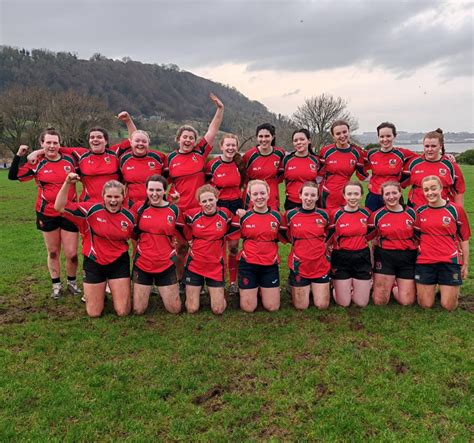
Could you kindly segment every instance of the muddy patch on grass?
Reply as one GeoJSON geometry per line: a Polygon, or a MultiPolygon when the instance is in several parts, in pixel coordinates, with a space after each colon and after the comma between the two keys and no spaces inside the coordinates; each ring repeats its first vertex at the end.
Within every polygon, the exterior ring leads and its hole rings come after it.
{"type": "Polygon", "coordinates": [[[217,385],[211,388],[201,395],[197,396],[193,398],[192,403],[196,405],[200,405],[207,402],[217,396],[221,396],[224,392],[224,388],[220,385],[217,385]]]}
{"type": "Polygon", "coordinates": [[[326,315],[321,315],[317,317],[317,321],[324,324],[333,324],[338,322],[339,318],[339,317],[335,315],[328,314],[326,315]]]}
{"type": "Polygon", "coordinates": [[[409,368],[408,367],[403,361],[399,360],[392,360],[391,364],[392,368],[397,375],[403,374],[407,373],[409,368]]]}
{"type": "Polygon", "coordinates": [[[467,296],[459,299],[459,308],[467,311],[472,313],[473,311],[474,313],[474,297],[472,296],[467,296]]]}

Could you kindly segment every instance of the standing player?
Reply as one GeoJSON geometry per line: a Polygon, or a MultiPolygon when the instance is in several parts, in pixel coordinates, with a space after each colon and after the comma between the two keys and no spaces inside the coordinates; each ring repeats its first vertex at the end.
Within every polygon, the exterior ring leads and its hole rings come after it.
{"type": "Polygon", "coordinates": [[[366,164],[366,168],[372,171],[368,187],[369,191],[365,201],[365,205],[369,210],[374,211],[384,206],[384,200],[381,189],[382,184],[388,181],[396,182],[400,182],[403,170],[407,162],[418,155],[410,150],[392,146],[397,133],[394,123],[384,122],[377,127],[377,131],[380,148],[371,149],[367,153],[366,164]]]}
{"type": "Polygon", "coordinates": [[[456,309],[462,280],[468,277],[470,227],[466,213],[461,205],[447,201],[443,196],[443,183],[439,176],[427,176],[422,180],[421,185],[427,204],[418,208],[417,213],[416,231],[419,236],[419,253],[416,261],[415,276],[418,304],[424,308],[430,308],[434,305],[436,284],[439,285],[441,296],[441,306],[450,311],[456,309]]]}
{"type": "Polygon", "coordinates": [[[422,182],[425,177],[433,175],[438,176],[443,186],[442,195],[443,199],[449,198],[455,203],[459,205],[463,205],[463,195],[465,191],[465,184],[463,175],[461,170],[457,164],[452,162],[443,154],[444,146],[444,137],[441,129],[425,134],[423,139],[424,149],[424,153],[422,157],[412,159],[405,169],[404,176],[408,178],[401,184],[404,186],[411,185],[411,189],[408,197],[410,206],[416,208],[426,205],[425,195],[422,188],[422,182]]]}
{"type": "MultiPolygon", "coordinates": [[[[278,185],[280,177],[283,171],[283,159],[286,153],[282,148],[276,147],[275,126],[268,123],[257,126],[256,133],[258,145],[249,149],[243,156],[244,163],[246,167],[247,180],[264,180],[268,185],[270,191],[268,205],[271,209],[278,211],[280,206],[278,185]]],[[[247,210],[250,206],[250,195],[247,187],[244,192],[244,196],[245,200],[244,205],[247,210]]]]}
{"type": "Polygon", "coordinates": [[[238,275],[240,294],[240,303],[241,309],[247,312],[253,312],[257,308],[258,300],[258,289],[260,288],[263,306],[268,311],[278,310],[280,306],[280,292],[278,242],[279,230],[282,222],[280,213],[271,209],[268,205],[270,194],[270,189],[266,182],[261,180],[251,180],[248,184],[247,188],[252,206],[251,210],[246,211],[242,209],[237,212],[241,220],[235,225],[240,227],[241,236],[243,243],[239,258],[238,275]]]}
{"type": "MultiPolygon", "coordinates": [[[[236,135],[232,134],[224,134],[220,141],[221,155],[207,163],[206,168],[206,175],[209,179],[209,183],[219,191],[219,198],[217,202],[217,206],[227,208],[232,214],[236,214],[237,210],[242,208],[241,188],[245,175],[245,168],[240,154],[238,153],[239,141],[236,135]]],[[[238,288],[236,283],[237,273],[237,265],[238,239],[232,239],[228,238],[226,243],[228,251],[227,258],[227,265],[229,272],[229,294],[234,295],[238,293],[238,288]]]]}
{"type": "Polygon", "coordinates": [[[417,243],[414,232],[414,228],[416,221],[416,212],[411,208],[404,208],[400,202],[401,196],[401,187],[399,183],[388,181],[381,185],[381,193],[386,206],[371,214],[369,221],[369,228],[374,231],[370,235],[375,237],[374,258],[374,276],[373,299],[375,305],[386,305],[389,301],[393,285],[396,279],[397,288],[394,294],[396,301],[403,305],[410,305],[414,303],[416,295],[414,278],[414,274],[417,251],[417,243]]]}
{"type": "Polygon", "coordinates": [[[352,300],[358,307],[365,307],[369,302],[371,283],[371,265],[370,252],[367,240],[369,211],[359,206],[363,193],[362,185],[358,182],[349,181],[343,188],[343,194],[346,204],[332,214],[331,218],[328,244],[333,248],[331,259],[331,276],[334,286],[336,303],[346,307],[350,305],[352,300]]]}
{"type": "Polygon", "coordinates": [[[355,171],[360,180],[366,177],[364,170],[364,153],[359,147],[351,145],[349,137],[349,124],[342,120],[337,120],[331,126],[331,133],[335,143],[322,148],[320,152],[320,160],[322,167],[320,173],[323,177],[321,185],[321,208],[334,209],[346,204],[342,191],[346,183],[351,179],[355,171]]]}
{"type": "MultiPolygon", "coordinates": [[[[20,159],[26,155],[29,146],[21,145],[13,160],[8,177],[11,180],[27,181],[35,179],[38,189],[38,194],[36,202],[36,228],[42,232],[48,255],[47,259],[48,267],[52,282],[52,291],[51,296],[54,300],[59,298],[62,291],[60,265],[61,248],[63,249],[66,261],[67,283],[67,290],[75,296],[81,292],[76,283],[76,276],[78,261],[77,256],[78,228],[54,209],[54,204],[57,194],[69,172],[75,172],[76,164],[72,157],[60,153],[60,134],[53,127],[42,131],[39,139],[41,147],[44,151],[44,158],[34,164],[28,162],[20,167],[20,159]]],[[[76,199],[75,187],[71,187],[69,191],[69,199],[72,201],[76,199]]]]}
{"type": "Polygon", "coordinates": [[[219,315],[223,313],[227,306],[224,294],[224,246],[225,237],[231,230],[232,213],[225,208],[216,207],[219,193],[212,185],[206,184],[199,188],[196,193],[196,197],[201,207],[200,209],[191,209],[185,212],[185,221],[191,237],[191,245],[187,257],[184,277],[186,285],[186,308],[188,313],[194,313],[199,310],[201,290],[205,282],[209,290],[212,312],[219,315]]]}
{"type": "Polygon", "coordinates": [[[132,211],[136,218],[135,234],[137,235],[137,241],[133,272],[133,310],[135,314],[142,315],[147,309],[151,290],[153,285],[157,286],[165,308],[169,312],[176,314],[181,311],[181,303],[177,281],[175,264],[176,258],[176,252],[173,238],[176,234],[176,228],[182,225],[178,208],[174,205],[167,202],[164,197],[167,187],[167,182],[165,178],[156,174],[147,178],[145,183],[147,198],[145,202],[138,202],[133,206],[132,211]]]}
{"type": "Polygon", "coordinates": [[[318,176],[319,164],[318,157],[312,153],[311,147],[310,132],[306,129],[299,129],[294,131],[292,137],[294,148],[294,152],[286,156],[283,161],[283,176],[286,188],[286,192],[285,209],[287,210],[300,207],[302,203],[300,191],[302,186],[305,182],[315,182],[318,176]]]}
{"type": "Polygon", "coordinates": [[[288,265],[290,269],[289,281],[291,288],[293,303],[296,309],[307,309],[310,301],[310,292],[312,292],[315,306],[319,309],[326,309],[329,304],[329,283],[330,261],[327,252],[326,244],[329,222],[329,216],[325,210],[316,208],[316,203],[319,197],[318,186],[315,182],[306,182],[300,189],[299,193],[302,204],[301,208],[294,208],[286,213],[287,236],[292,244],[291,251],[288,258],[288,265]]]}
{"type": "MultiPolygon", "coordinates": [[[[172,198],[179,198],[177,205],[183,213],[187,210],[199,207],[199,203],[196,199],[196,190],[205,183],[205,163],[212,149],[213,143],[223,119],[224,106],[217,96],[210,94],[210,98],[216,107],[216,111],[205,135],[196,143],[198,132],[191,126],[186,125],[179,128],[177,132],[176,140],[178,144],[178,148],[169,154],[166,159],[164,172],[169,175],[169,179],[171,183],[171,188],[168,195],[172,198]]],[[[178,246],[176,268],[177,266],[178,279],[181,280],[183,272],[183,263],[188,247],[186,243],[179,242],[178,246]]]]}
{"type": "Polygon", "coordinates": [[[81,232],[82,238],[82,253],[84,257],[83,265],[84,271],[84,290],[86,301],[86,312],[91,317],[97,317],[101,315],[104,307],[106,283],[110,286],[115,312],[120,316],[125,316],[129,314],[131,306],[130,287],[130,263],[128,251],[129,247],[128,241],[132,235],[135,222],[133,214],[122,206],[125,196],[125,188],[123,184],[112,179],[103,186],[103,203],[91,202],[85,202],[75,203],[67,200],[70,186],[80,180],[80,175],[71,172],[67,177],[56,198],[55,209],[77,224],[81,232]]]}

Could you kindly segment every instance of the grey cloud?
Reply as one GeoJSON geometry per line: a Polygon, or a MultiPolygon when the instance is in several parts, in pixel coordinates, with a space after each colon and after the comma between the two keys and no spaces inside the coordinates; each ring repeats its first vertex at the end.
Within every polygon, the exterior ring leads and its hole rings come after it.
{"type": "Polygon", "coordinates": [[[291,92],[287,93],[286,93],[282,95],[283,99],[285,97],[295,96],[293,95],[298,95],[300,93],[300,89],[297,89],[291,92]]]}
{"type": "MultiPolygon", "coordinates": [[[[1,18],[1,43],[28,48],[46,48],[56,51],[77,52],[80,57],[88,57],[97,51],[110,58],[130,57],[135,60],[153,63],[175,63],[186,70],[201,66],[214,66],[228,62],[248,64],[248,70],[313,71],[361,64],[388,69],[400,75],[408,75],[419,67],[435,62],[441,67],[445,76],[462,76],[472,74],[472,53],[473,37],[472,22],[467,18],[460,28],[454,29],[428,23],[410,24],[410,19],[418,14],[442,8],[442,0],[428,0],[409,2],[392,0],[386,1],[264,1],[254,2],[242,0],[213,1],[150,1],[120,2],[105,1],[33,2],[3,0],[1,18]]],[[[472,6],[465,11],[466,17],[472,17],[472,6]]]]}

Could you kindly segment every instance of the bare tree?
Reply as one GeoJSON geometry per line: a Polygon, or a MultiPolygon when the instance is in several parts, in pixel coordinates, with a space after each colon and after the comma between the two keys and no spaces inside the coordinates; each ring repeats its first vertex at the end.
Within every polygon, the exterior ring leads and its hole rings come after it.
{"type": "Polygon", "coordinates": [[[336,120],[345,120],[349,125],[352,131],[358,130],[358,122],[350,113],[347,109],[347,101],[340,97],[335,97],[328,94],[320,94],[322,95],[312,97],[305,100],[303,105],[298,107],[292,118],[295,124],[300,127],[307,128],[312,135],[312,145],[317,153],[322,146],[331,143],[330,125],[336,120]]]}

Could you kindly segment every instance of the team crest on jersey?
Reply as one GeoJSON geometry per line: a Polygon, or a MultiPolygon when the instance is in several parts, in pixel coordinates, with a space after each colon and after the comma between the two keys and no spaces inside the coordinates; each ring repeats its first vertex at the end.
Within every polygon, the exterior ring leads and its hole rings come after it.
{"type": "Polygon", "coordinates": [[[71,172],[71,167],[66,165],[65,167],[64,165],[64,171],[67,173],[71,172]]]}
{"type": "Polygon", "coordinates": [[[361,224],[366,225],[367,223],[367,218],[360,218],[360,220],[361,224]]]}
{"type": "Polygon", "coordinates": [[[406,224],[408,227],[412,227],[413,225],[413,221],[408,219],[406,219],[406,224]]]}
{"type": "Polygon", "coordinates": [[[192,160],[197,163],[197,161],[198,161],[196,156],[193,154],[192,156],[192,160]]]}
{"type": "Polygon", "coordinates": [[[173,216],[169,215],[167,217],[167,221],[169,225],[172,225],[174,220],[173,216]]]}
{"type": "Polygon", "coordinates": [[[279,166],[279,161],[274,161],[274,166],[277,170],[279,166]]]}
{"type": "Polygon", "coordinates": [[[351,159],[350,162],[351,167],[354,167],[356,165],[356,161],[353,159],[351,159]]]}
{"type": "Polygon", "coordinates": [[[447,216],[444,216],[442,220],[443,224],[445,225],[449,225],[451,222],[451,217],[447,216]]]}
{"type": "Polygon", "coordinates": [[[439,171],[440,176],[446,176],[447,172],[448,171],[444,168],[440,168],[439,171]]]}
{"type": "Polygon", "coordinates": [[[321,219],[316,219],[315,221],[317,225],[323,225],[323,220],[321,219]]]}
{"type": "Polygon", "coordinates": [[[221,231],[223,227],[222,223],[219,219],[217,222],[216,220],[216,229],[219,231],[221,231]]]}
{"type": "Polygon", "coordinates": [[[122,220],[120,223],[121,227],[123,231],[127,230],[128,226],[128,223],[126,221],[122,220]]]}
{"type": "Polygon", "coordinates": [[[104,159],[105,163],[110,164],[110,158],[109,156],[105,156],[104,159]]]}
{"type": "Polygon", "coordinates": [[[278,224],[277,226],[277,222],[272,221],[270,224],[271,228],[273,231],[277,230],[278,224]]]}
{"type": "Polygon", "coordinates": [[[390,168],[394,168],[396,166],[397,162],[397,160],[395,159],[390,159],[389,162],[389,166],[390,168]]]}
{"type": "Polygon", "coordinates": [[[155,163],[153,161],[149,161],[151,162],[148,162],[148,165],[150,169],[155,169],[155,163]]]}
{"type": "Polygon", "coordinates": [[[311,163],[310,165],[309,165],[311,170],[314,171],[316,171],[316,165],[315,165],[311,163]]]}

